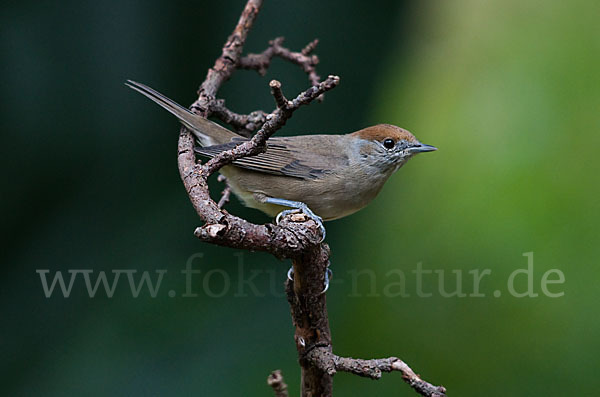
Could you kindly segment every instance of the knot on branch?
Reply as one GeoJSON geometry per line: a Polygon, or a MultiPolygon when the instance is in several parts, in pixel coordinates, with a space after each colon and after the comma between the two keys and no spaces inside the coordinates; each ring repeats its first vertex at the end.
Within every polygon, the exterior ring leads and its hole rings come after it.
{"type": "Polygon", "coordinates": [[[287,240],[294,252],[301,252],[303,246],[305,250],[321,245],[321,232],[317,223],[312,219],[301,213],[290,214],[281,218],[278,226],[294,236],[294,238],[287,240]]]}

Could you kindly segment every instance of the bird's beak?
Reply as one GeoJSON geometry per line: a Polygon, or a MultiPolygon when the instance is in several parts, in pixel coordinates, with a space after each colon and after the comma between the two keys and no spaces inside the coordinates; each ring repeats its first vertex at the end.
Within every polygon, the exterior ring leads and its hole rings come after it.
{"type": "Polygon", "coordinates": [[[435,147],[430,145],[422,144],[418,145],[420,146],[415,146],[408,148],[408,150],[410,153],[414,153],[429,152],[439,150],[435,147]]]}

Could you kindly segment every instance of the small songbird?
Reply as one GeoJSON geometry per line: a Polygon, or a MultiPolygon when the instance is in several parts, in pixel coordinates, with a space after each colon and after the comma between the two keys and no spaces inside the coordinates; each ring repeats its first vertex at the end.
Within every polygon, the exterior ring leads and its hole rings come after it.
{"type": "MultiPolygon", "coordinates": [[[[390,176],[417,153],[435,151],[435,147],[421,143],[407,130],[388,124],[378,124],[352,133],[341,135],[304,135],[288,137],[273,137],[267,140],[267,152],[237,160],[219,170],[226,178],[231,189],[246,206],[258,209],[271,216],[281,213],[286,207],[300,210],[317,221],[322,228],[321,220],[334,220],[351,214],[361,209],[374,199],[390,176]]],[[[210,157],[232,148],[247,139],[192,112],[145,85],[128,80],[126,85],[146,96],[177,117],[184,126],[193,132],[200,145],[195,151],[203,156],[210,157]]]]}

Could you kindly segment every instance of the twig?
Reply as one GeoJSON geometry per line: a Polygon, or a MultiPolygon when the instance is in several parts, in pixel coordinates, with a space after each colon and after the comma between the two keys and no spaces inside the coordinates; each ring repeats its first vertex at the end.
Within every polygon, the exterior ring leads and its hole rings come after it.
{"type": "Polygon", "coordinates": [[[275,394],[275,397],[288,397],[287,385],[284,381],[282,374],[280,370],[275,370],[269,375],[267,379],[267,383],[273,390],[275,394]]]}
{"type": "MultiPolygon", "coordinates": [[[[269,46],[266,50],[259,54],[249,54],[244,57],[238,59],[237,67],[245,69],[252,69],[257,70],[259,74],[264,75],[270,65],[271,61],[274,56],[278,56],[301,67],[307,73],[311,86],[319,85],[320,78],[316,71],[316,66],[319,61],[317,55],[309,56],[315,49],[319,41],[316,39],[309,43],[299,52],[294,52],[282,46],[284,39],[282,36],[269,42],[269,46]]],[[[224,99],[214,99],[207,104],[209,113],[230,125],[242,136],[249,137],[265,123],[268,114],[261,110],[254,111],[247,115],[239,114],[226,107],[224,99]]],[[[192,107],[201,111],[204,109],[195,103],[192,107]]],[[[323,93],[316,98],[321,102],[323,98],[323,93]]]]}
{"type": "Polygon", "coordinates": [[[424,396],[439,397],[445,397],[446,389],[442,386],[435,386],[421,379],[419,375],[415,374],[414,372],[406,363],[399,359],[393,357],[392,366],[392,370],[401,372],[403,379],[418,393],[424,396]]]}
{"type": "Polygon", "coordinates": [[[220,182],[225,183],[225,187],[222,192],[221,197],[217,205],[219,209],[223,209],[224,206],[229,202],[231,191],[231,189],[227,181],[227,178],[223,175],[219,175],[217,179],[219,183],[220,182]]]}
{"type": "Polygon", "coordinates": [[[326,348],[318,347],[308,352],[306,357],[311,363],[330,375],[334,375],[338,371],[351,373],[356,375],[373,379],[380,379],[383,372],[390,372],[397,371],[401,373],[403,380],[407,383],[420,395],[430,397],[445,397],[446,389],[442,386],[435,386],[423,380],[404,362],[397,357],[393,357],[381,359],[372,359],[368,360],[337,356],[326,348]]]}
{"type": "Polygon", "coordinates": [[[281,109],[285,109],[288,105],[287,100],[284,95],[281,89],[281,84],[280,82],[276,80],[272,80],[270,83],[271,93],[273,96],[275,100],[276,106],[281,109]]]}
{"type": "Polygon", "coordinates": [[[232,111],[225,106],[225,100],[221,99],[217,99],[209,104],[209,112],[214,116],[218,118],[222,121],[230,125],[242,136],[249,137],[265,123],[268,113],[261,110],[254,111],[247,115],[239,114],[232,111]]]}
{"type": "Polygon", "coordinates": [[[269,47],[259,54],[251,54],[239,59],[238,66],[243,69],[255,69],[259,74],[264,75],[269,67],[273,57],[278,56],[283,59],[295,64],[299,66],[307,73],[309,81],[313,86],[318,84],[320,78],[316,71],[316,66],[319,62],[319,58],[315,55],[309,55],[316,47],[318,43],[317,38],[308,44],[299,52],[294,52],[282,46],[285,38],[279,37],[269,42],[269,47]]]}
{"type": "Polygon", "coordinates": [[[271,92],[274,97],[278,108],[266,116],[266,121],[256,134],[248,141],[244,141],[231,150],[223,151],[209,160],[203,167],[204,176],[208,177],[222,167],[234,161],[243,157],[255,155],[266,151],[266,141],[270,137],[278,130],[285,125],[287,121],[300,106],[308,104],[325,92],[335,88],[340,80],[338,76],[329,76],[326,80],[312,87],[301,93],[294,99],[290,101],[286,100],[281,91],[281,83],[276,80],[270,81],[271,92]]]}

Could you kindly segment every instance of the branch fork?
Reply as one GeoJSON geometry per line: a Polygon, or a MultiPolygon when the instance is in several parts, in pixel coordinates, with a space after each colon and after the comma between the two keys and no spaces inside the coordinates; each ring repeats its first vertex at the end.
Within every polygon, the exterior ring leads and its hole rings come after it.
{"type": "Polygon", "coordinates": [[[319,84],[320,78],[316,71],[316,67],[319,62],[318,56],[314,55],[310,55],[315,49],[319,41],[316,39],[309,43],[299,52],[294,52],[282,46],[285,37],[279,37],[269,42],[269,47],[259,54],[250,54],[238,60],[237,66],[242,69],[251,69],[255,70],[261,75],[265,75],[269,67],[273,57],[277,56],[301,67],[304,72],[307,73],[310,84],[313,86],[319,84]]]}

